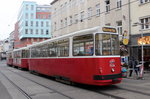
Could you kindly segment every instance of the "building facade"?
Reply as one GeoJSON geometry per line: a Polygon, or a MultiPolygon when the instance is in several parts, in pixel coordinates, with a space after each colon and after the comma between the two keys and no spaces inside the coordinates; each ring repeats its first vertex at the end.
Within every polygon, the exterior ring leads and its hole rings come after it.
{"type": "Polygon", "coordinates": [[[51,19],[50,21],[51,13],[51,9],[50,5],[39,5],[35,3],[37,2],[24,1],[21,6],[20,9],[18,17],[18,34],[20,35],[18,35],[20,42],[19,47],[21,47],[26,46],[35,42],[37,42],[45,40],[51,38],[51,19]]]}
{"type": "Polygon", "coordinates": [[[98,26],[116,26],[118,29],[119,34],[120,32],[120,41],[122,38],[122,34],[123,36],[124,31],[128,33],[129,29],[129,12],[128,0],[87,0],[55,0],[51,3],[52,7],[52,35],[55,37],[81,30],[98,26]],[[122,6],[122,5],[126,5],[127,6],[122,6]]]}
{"type": "MultiPolygon", "coordinates": [[[[132,6],[130,8],[131,12],[130,10],[131,22],[131,37],[130,35],[131,41],[131,51],[130,53],[139,60],[141,61],[142,52],[141,48],[142,44],[143,41],[143,45],[144,59],[145,63],[149,63],[150,65],[150,14],[149,10],[150,4],[150,0],[139,0],[135,2],[133,1],[135,0],[132,0],[130,1],[134,3],[129,4],[132,6]],[[136,26],[135,24],[136,22],[136,26]]],[[[148,68],[148,64],[144,64],[147,65],[148,68]]]]}
{"type": "Polygon", "coordinates": [[[14,40],[15,34],[15,32],[13,30],[9,35],[9,42],[8,40],[9,44],[9,51],[12,51],[14,48],[14,44],[15,38],[14,40]]]}

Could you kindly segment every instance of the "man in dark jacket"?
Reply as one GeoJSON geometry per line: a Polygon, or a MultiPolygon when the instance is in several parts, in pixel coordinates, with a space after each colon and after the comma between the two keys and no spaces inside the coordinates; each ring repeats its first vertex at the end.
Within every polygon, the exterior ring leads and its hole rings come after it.
{"type": "Polygon", "coordinates": [[[129,62],[129,66],[130,70],[129,73],[129,77],[131,77],[133,71],[133,69],[138,77],[138,72],[139,68],[135,66],[139,65],[138,64],[138,61],[133,58],[135,57],[131,57],[131,60],[129,62]]]}

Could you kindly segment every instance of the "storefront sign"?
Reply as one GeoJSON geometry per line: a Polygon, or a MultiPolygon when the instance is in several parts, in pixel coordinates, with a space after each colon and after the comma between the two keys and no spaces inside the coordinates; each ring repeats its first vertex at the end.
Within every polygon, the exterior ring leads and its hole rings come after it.
{"type": "Polygon", "coordinates": [[[141,45],[142,45],[142,42],[144,46],[146,44],[149,45],[150,43],[150,36],[146,36],[142,38],[139,38],[138,40],[138,44],[141,45]]]}

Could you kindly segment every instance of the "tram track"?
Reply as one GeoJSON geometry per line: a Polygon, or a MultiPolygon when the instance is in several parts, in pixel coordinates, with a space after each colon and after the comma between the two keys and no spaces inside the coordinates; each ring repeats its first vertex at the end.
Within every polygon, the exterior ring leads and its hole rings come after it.
{"type": "Polygon", "coordinates": [[[143,95],[150,96],[150,93],[140,92],[142,91],[133,90],[125,88],[118,87],[118,89],[119,89],[132,92],[135,93],[142,94],[143,95]]]}
{"type": "MultiPolygon", "coordinates": [[[[125,92],[129,92],[142,95],[147,96],[149,97],[150,95],[150,93],[146,93],[145,90],[144,92],[136,90],[125,88],[120,87],[115,85],[113,85],[108,87],[104,86],[100,86],[100,87],[95,86],[87,87],[86,86],[82,87],[83,88],[82,89],[90,90],[88,91],[93,91],[93,92],[101,94],[106,95],[112,98],[119,99],[126,99],[126,97],[122,97],[114,94],[112,93],[106,92],[107,90],[122,91],[123,90],[125,92]]],[[[82,85],[80,85],[77,87],[80,87],[81,89],[81,87],[80,86],[82,85]]],[[[144,88],[142,89],[144,90],[144,88]]]]}
{"type": "Polygon", "coordinates": [[[33,80],[26,77],[20,74],[13,71],[9,69],[6,70],[8,70],[26,79],[34,83],[47,89],[53,91],[53,93],[57,93],[63,96],[68,98],[69,99],[73,99],[73,98],[62,93],[56,90],[46,86],[33,80]]]}
{"type": "MultiPolygon", "coordinates": [[[[128,92],[136,93],[137,94],[144,95],[149,97],[150,95],[149,93],[147,93],[135,90],[124,88],[120,87],[116,87],[117,90],[115,91],[122,90],[128,92]]],[[[122,97],[121,97],[113,95],[111,95],[117,99],[127,99],[122,97]]],[[[107,94],[107,93],[102,92],[98,90],[91,90],[98,93],[102,93],[107,94]]]]}
{"type": "Polygon", "coordinates": [[[12,84],[15,88],[19,90],[19,92],[20,92],[28,99],[32,99],[32,97],[22,89],[18,86],[12,81],[3,73],[0,71],[1,74],[12,84]]]}
{"type": "MultiPolygon", "coordinates": [[[[97,89],[93,88],[95,89],[91,88],[90,90],[90,88],[86,88],[82,86],[78,85],[80,86],[76,86],[74,87],[78,87],[82,89],[91,91],[102,95],[117,99],[126,99],[126,98],[111,94],[106,92],[102,92],[102,91],[96,88],[97,89]]],[[[66,97],[70,99],[74,99],[73,98],[62,93],[54,89],[48,87],[35,81],[24,76],[18,73],[13,71],[14,70],[7,69],[10,71],[24,78],[37,84],[43,87],[53,91],[66,97]]],[[[124,88],[123,88],[116,86],[116,89],[125,90],[123,91],[132,92],[138,94],[149,96],[150,96],[150,94],[149,93],[145,93],[140,91],[130,89],[124,88]]]]}
{"type": "MultiPolygon", "coordinates": [[[[35,81],[28,78],[18,73],[13,71],[14,70],[7,69],[10,71],[28,80],[40,85],[46,88],[54,91],[62,95],[63,95],[65,94],[61,93],[57,91],[54,89],[48,87],[35,81]]],[[[125,99],[125,98],[114,95],[107,93],[103,93],[105,92],[99,91],[90,90],[88,91],[92,91],[99,94],[109,97],[116,99],[125,99]]],[[[65,96],[69,98],[70,99],[74,99],[70,97],[65,95],[65,96]]],[[[82,87],[79,88],[83,89],[82,87]]],[[[75,85],[75,87],[76,87],[76,86],[75,85]]],[[[84,90],[85,90],[86,89],[84,89],[84,90]]]]}

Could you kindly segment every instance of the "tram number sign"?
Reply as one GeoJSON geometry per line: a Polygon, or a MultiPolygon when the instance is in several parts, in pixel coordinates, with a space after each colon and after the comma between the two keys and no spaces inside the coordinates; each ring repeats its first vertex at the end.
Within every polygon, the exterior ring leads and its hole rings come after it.
{"type": "Polygon", "coordinates": [[[116,30],[117,29],[108,27],[104,27],[102,28],[103,32],[111,32],[116,33],[116,30]]]}

